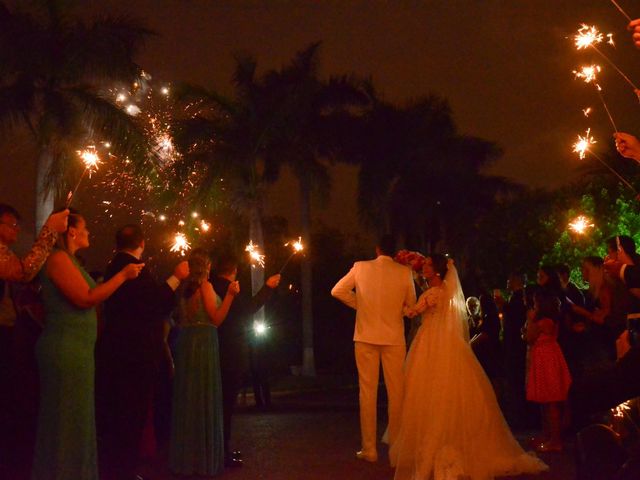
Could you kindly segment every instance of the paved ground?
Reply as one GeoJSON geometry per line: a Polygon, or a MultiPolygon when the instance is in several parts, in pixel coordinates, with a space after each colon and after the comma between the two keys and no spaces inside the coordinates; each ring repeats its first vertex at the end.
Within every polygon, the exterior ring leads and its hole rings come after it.
{"type": "MultiPolygon", "coordinates": [[[[357,392],[353,389],[335,389],[329,391],[282,395],[274,398],[274,407],[268,412],[257,411],[251,406],[243,407],[235,418],[234,447],[243,451],[245,459],[245,467],[226,470],[220,478],[227,480],[361,480],[392,480],[393,474],[386,457],[386,449],[381,449],[379,463],[371,464],[356,460],[354,454],[359,446],[359,432],[357,406],[357,392]]],[[[551,467],[551,472],[533,477],[517,477],[521,479],[534,478],[540,480],[567,480],[575,478],[571,449],[562,454],[549,454],[542,457],[551,467]]],[[[161,451],[144,466],[141,472],[146,480],[172,480],[185,477],[174,477],[167,470],[166,455],[161,451]]],[[[23,463],[0,472],[1,480],[28,480],[28,466],[23,463]]],[[[519,437],[526,438],[525,432],[520,432],[519,437]]]]}
{"type": "MultiPolygon", "coordinates": [[[[246,465],[238,469],[228,469],[221,478],[231,480],[253,480],[257,479],[276,480],[392,480],[394,471],[389,467],[385,446],[380,452],[380,461],[374,465],[357,460],[354,455],[359,446],[359,432],[356,393],[352,390],[333,391],[275,398],[273,411],[259,412],[250,407],[244,408],[235,418],[235,438],[234,447],[243,451],[246,465]]],[[[573,455],[569,448],[564,454],[548,454],[541,457],[551,466],[551,472],[530,477],[523,476],[519,479],[557,480],[574,479],[573,455]]],[[[159,480],[174,480],[162,465],[167,463],[157,458],[152,468],[147,469],[148,477],[159,480]]],[[[528,435],[520,434],[524,439],[528,435]]]]}

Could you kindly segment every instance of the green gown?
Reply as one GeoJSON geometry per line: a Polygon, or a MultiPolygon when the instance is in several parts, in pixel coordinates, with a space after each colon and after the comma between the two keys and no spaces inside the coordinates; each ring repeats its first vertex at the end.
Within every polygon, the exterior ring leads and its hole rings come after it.
{"type": "Polygon", "coordinates": [[[175,373],[173,389],[172,422],[170,452],[170,468],[173,473],[184,475],[194,475],[211,476],[221,473],[224,467],[223,427],[221,380],[217,329],[210,321],[202,305],[191,318],[181,319],[175,354],[175,373]]]}
{"type": "MultiPolygon", "coordinates": [[[[40,275],[42,286],[42,296],[46,312],[46,321],[44,329],[36,345],[36,350],[40,379],[40,401],[37,436],[31,480],[93,480],[98,478],[94,402],[94,349],[97,332],[97,320],[95,308],[81,309],[73,306],[47,276],[43,269],[40,275]]],[[[69,256],[92,289],[95,283],[73,256],[69,256]]]]}

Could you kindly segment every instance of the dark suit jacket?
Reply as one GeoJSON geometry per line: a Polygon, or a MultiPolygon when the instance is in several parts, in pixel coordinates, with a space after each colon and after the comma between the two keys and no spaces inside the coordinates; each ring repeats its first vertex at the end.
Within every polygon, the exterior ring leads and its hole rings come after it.
{"type": "Polygon", "coordinates": [[[514,354],[518,355],[522,351],[526,350],[526,344],[521,337],[522,335],[521,331],[526,321],[527,309],[524,296],[524,290],[520,290],[513,293],[507,304],[504,307],[504,311],[503,328],[505,352],[507,355],[514,354]]]}
{"type": "MultiPolygon", "coordinates": [[[[166,282],[158,283],[151,275],[147,268],[143,268],[137,278],[126,282],[106,301],[104,306],[105,324],[100,343],[106,348],[107,354],[112,353],[127,357],[134,361],[157,361],[162,352],[163,342],[163,322],[174,307],[174,292],[166,282]]],[[[105,281],[111,278],[129,263],[142,263],[138,259],[124,252],[118,252],[107,267],[105,274],[105,281]]]]}
{"type": "MultiPolygon", "coordinates": [[[[218,335],[221,360],[225,363],[232,361],[246,361],[247,355],[247,333],[251,328],[251,316],[255,313],[266,303],[273,293],[272,289],[265,284],[254,297],[243,291],[235,298],[223,323],[218,329],[218,335]]],[[[230,283],[227,279],[217,276],[212,278],[211,282],[216,293],[220,298],[224,298],[230,283]]]]}

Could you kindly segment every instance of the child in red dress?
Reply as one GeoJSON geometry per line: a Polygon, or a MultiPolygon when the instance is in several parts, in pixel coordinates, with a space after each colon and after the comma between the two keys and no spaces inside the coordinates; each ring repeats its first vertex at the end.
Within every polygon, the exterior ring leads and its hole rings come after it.
{"type": "Polygon", "coordinates": [[[527,400],[533,402],[540,403],[542,407],[543,429],[543,440],[536,445],[537,451],[562,451],[561,431],[562,403],[566,401],[571,381],[570,374],[563,354],[557,341],[558,331],[558,323],[560,316],[560,302],[556,297],[545,291],[535,293],[534,300],[534,309],[527,323],[526,332],[526,340],[529,345],[529,362],[526,387],[527,400]]]}

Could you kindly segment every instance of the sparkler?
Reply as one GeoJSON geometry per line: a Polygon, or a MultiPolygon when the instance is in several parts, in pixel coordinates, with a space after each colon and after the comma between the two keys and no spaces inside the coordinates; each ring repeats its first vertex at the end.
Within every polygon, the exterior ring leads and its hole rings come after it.
{"type": "MultiPolygon", "coordinates": [[[[575,46],[579,50],[591,47],[614,68],[635,91],[639,89],[620,68],[605,54],[595,45],[602,42],[605,36],[594,26],[589,26],[583,23],[574,37],[575,46]]],[[[607,43],[613,45],[613,39],[611,34],[606,35],[609,39],[607,43]]]]}
{"type": "Polygon", "coordinates": [[[613,168],[606,162],[591,150],[590,147],[597,142],[590,134],[590,129],[587,129],[585,137],[578,135],[578,141],[573,144],[573,152],[578,153],[580,159],[584,159],[587,153],[589,153],[607,168],[625,185],[629,188],[638,196],[638,191],[623,177],[613,168]]]}
{"type": "Polygon", "coordinates": [[[191,246],[186,237],[183,233],[177,233],[174,237],[174,241],[170,250],[171,252],[175,252],[179,253],[183,256],[185,256],[186,252],[190,250],[191,246]]]}
{"type": "Polygon", "coordinates": [[[581,215],[570,222],[568,226],[570,230],[580,235],[584,234],[588,228],[592,228],[595,226],[588,217],[581,215]]]}
{"type": "Polygon", "coordinates": [[[293,251],[291,254],[287,259],[279,271],[279,274],[283,274],[282,273],[289,262],[296,254],[300,252],[304,249],[304,245],[302,244],[301,237],[298,237],[298,240],[293,241],[289,242],[286,243],[285,246],[289,246],[290,244],[293,249],[293,251]]]}
{"type": "Polygon", "coordinates": [[[631,18],[622,8],[615,0],[611,0],[611,2],[620,13],[630,22],[633,20],[631,18]]]}
{"type": "MultiPolygon", "coordinates": [[[[600,100],[614,129],[614,133],[618,131],[617,127],[602,94],[602,89],[598,83],[596,83],[597,77],[601,70],[601,66],[593,64],[595,65],[582,66],[579,71],[573,70],[576,79],[582,79],[585,83],[589,83],[593,84],[600,100]]],[[[586,111],[584,116],[587,116],[586,111]]]]}
{"type": "Polygon", "coordinates": [[[253,263],[252,264],[253,268],[257,263],[260,267],[264,267],[264,263],[265,255],[260,253],[258,249],[258,245],[254,245],[250,239],[250,243],[245,247],[245,251],[248,252],[251,259],[253,263]]]}
{"type": "Polygon", "coordinates": [[[81,159],[85,166],[84,170],[73,190],[68,192],[65,208],[68,208],[71,204],[73,197],[77,191],[83,179],[88,172],[90,177],[92,172],[98,169],[98,165],[102,163],[95,146],[89,146],[84,150],[79,150],[77,153],[81,159]]]}

